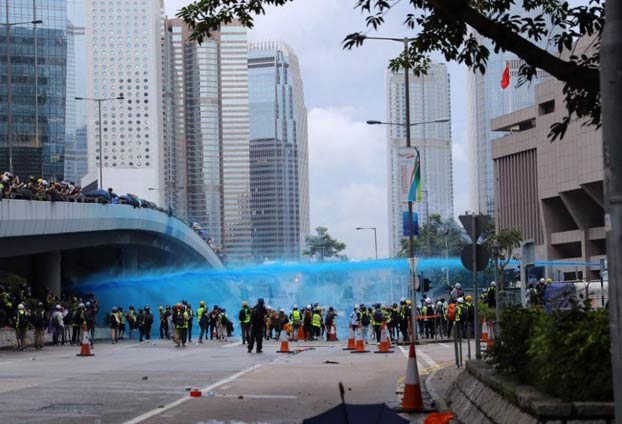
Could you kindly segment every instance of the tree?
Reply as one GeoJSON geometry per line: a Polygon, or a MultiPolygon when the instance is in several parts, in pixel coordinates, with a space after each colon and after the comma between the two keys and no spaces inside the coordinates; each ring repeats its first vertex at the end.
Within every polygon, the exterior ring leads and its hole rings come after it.
{"type": "Polygon", "coordinates": [[[308,256],[313,256],[320,255],[320,259],[322,262],[325,258],[336,257],[342,259],[348,259],[345,255],[338,254],[346,248],[346,244],[338,241],[330,236],[328,233],[328,227],[320,226],[315,229],[317,235],[310,235],[305,238],[306,249],[303,251],[303,255],[308,256]]]}
{"type": "MultiPolygon", "coordinates": [[[[419,228],[419,234],[414,240],[414,248],[415,256],[422,257],[444,257],[446,253],[446,246],[445,242],[447,239],[447,256],[452,257],[459,256],[466,242],[464,230],[452,219],[444,221],[439,214],[434,214],[429,217],[428,222],[419,228]]],[[[408,257],[408,238],[401,238],[401,249],[397,257],[408,257]]]]}
{"type": "MultiPolygon", "coordinates": [[[[600,40],[605,21],[603,0],[590,0],[588,5],[572,7],[566,2],[558,0],[522,0],[522,8],[527,12],[537,11],[537,17],[524,17],[512,13],[512,6],[521,0],[408,0],[413,10],[405,16],[404,25],[416,33],[411,39],[408,52],[390,62],[390,68],[395,69],[408,67],[417,75],[425,74],[431,61],[430,56],[435,52],[442,54],[446,60],[462,63],[475,72],[485,73],[490,50],[480,43],[471,29],[492,41],[495,52],[510,51],[525,61],[519,68],[519,84],[531,82],[537,74],[537,69],[541,69],[564,83],[564,93],[568,114],[562,121],[551,126],[551,139],[563,137],[573,115],[590,125],[600,126],[600,103],[599,62],[600,40]],[[586,51],[575,51],[576,41],[584,37],[594,38],[586,51]],[[535,44],[541,40],[550,40],[554,45],[557,55],[539,47],[535,44]]],[[[178,14],[193,30],[192,37],[200,42],[223,24],[237,20],[244,26],[252,28],[254,15],[265,14],[265,6],[282,6],[294,0],[196,0],[180,10],[178,14]]],[[[354,0],[354,4],[365,16],[365,26],[376,31],[384,22],[384,16],[397,3],[386,0],[354,0]]],[[[344,40],[344,48],[349,49],[364,44],[366,32],[348,34],[344,40]]]]}

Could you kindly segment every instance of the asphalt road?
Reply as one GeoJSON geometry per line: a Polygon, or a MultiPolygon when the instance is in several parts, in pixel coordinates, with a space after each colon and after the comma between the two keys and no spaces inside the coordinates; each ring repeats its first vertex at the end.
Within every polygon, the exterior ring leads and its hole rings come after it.
{"type": "MultiPolygon", "coordinates": [[[[298,423],[339,403],[338,381],[346,386],[346,401],[353,403],[386,403],[393,406],[398,404],[400,388],[404,381],[408,351],[397,347],[392,354],[353,354],[342,350],[343,343],[290,343],[290,348],[304,350],[296,354],[278,354],[279,343],[273,341],[264,343],[263,354],[248,354],[240,342],[191,344],[185,349],[173,347],[171,342],[157,340],[152,343],[122,342],[116,345],[101,342],[96,345],[93,357],[75,357],[80,348],[47,346],[43,351],[28,350],[24,352],[0,351],[0,423],[215,423],[298,423]],[[190,398],[189,388],[201,389],[202,398],[190,398]]],[[[417,347],[418,366],[423,380],[428,373],[453,364],[453,345],[431,344],[417,347]]],[[[423,415],[411,416],[413,422],[420,422],[423,415]]],[[[369,344],[369,350],[376,350],[376,346],[369,344]]]]}

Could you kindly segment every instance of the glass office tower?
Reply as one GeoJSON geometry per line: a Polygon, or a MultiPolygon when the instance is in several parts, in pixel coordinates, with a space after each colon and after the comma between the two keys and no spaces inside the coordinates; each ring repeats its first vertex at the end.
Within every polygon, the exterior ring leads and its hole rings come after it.
{"type": "Polygon", "coordinates": [[[0,7],[0,107],[0,170],[8,169],[12,166],[13,173],[20,176],[37,175],[53,181],[64,179],[65,117],[67,61],[67,6],[65,0],[0,0],[0,7]],[[32,24],[36,20],[43,20],[39,25],[32,24]]]}

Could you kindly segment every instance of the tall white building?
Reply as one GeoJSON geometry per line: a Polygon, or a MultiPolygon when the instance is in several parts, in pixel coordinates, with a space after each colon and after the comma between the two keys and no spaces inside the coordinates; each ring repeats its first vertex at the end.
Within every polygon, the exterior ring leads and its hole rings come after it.
{"type": "Polygon", "coordinates": [[[220,33],[221,99],[221,135],[222,139],[221,150],[222,159],[223,227],[223,246],[228,259],[235,262],[248,260],[251,256],[250,181],[249,107],[248,94],[248,52],[246,28],[238,24],[232,24],[222,28],[220,33]]]}
{"type": "Polygon", "coordinates": [[[86,26],[87,73],[89,83],[87,98],[115,98],[122,95],[125,100],[110,100],[101,102],[101,123],[98,118],[98,104],[94,101],[87,101],[88,113],[88,175],[82,182],[89,183],[99,178],[100,153],[102,155],[104,188],[113,187],[118,194],[129,192],[162,205],[164,204],[164,155],[162,114],[162,37],[161,0],[110,0],[104,1],[86,0],[86,26]],[[102,136],[102,152],[99,151],[99,136],[100,124],[102,136]]]}
{"type": "MultiPolygon", "coordinates": [[[[413,211],[417,214],[420,225],[426,223],[430,215],[438,214],[445,220],[453,217],[452,149],[451,132],[450,85],[449,75],[445,64],[432,64],[427,75],[420,77],[410,76],[410,103],[411,145],[419,150],[421,157],[421,176],[422,200],[413,204],[413,211]],[[432,122],[440,120],[448,120],[445,122],[432,122]]],[[[404,236],[404,215],[407,211],[407,194],[410,173],[414,159],[414,149],[406,150],[405,109],[405,95],[404,72],[388,72],[386,89],[387,101],[387,122],[394,125],[387,125],[387,135],[389,147],[388,163],[390,190],[388,198],[389,205],[389,247],[391,255],[395,255],[401,250],[401,240],[404,236]]]]}
{"type": "MultiPolygon", "coordinates": [[[[468,82],[469,100],[469,132],[468,139],[471,189],[470,196],[471,211],[495,216],[494,185],[494,169],[491,154],[493,140],[505,134],[491,131],[491,120],[499,116],[511,113],[520,109],[533,105],[535,97],[535,85],[550,77],[542,71],[538,71],[538,78],[531,83],[518,86],[518,70],[524,62],[511,52],[501,52],[495,55],[492,41],[475,33],[479,43],[488,48],[490,52],[485,75],[469,72],[468,82]],[[500,84],[506,63],[510,66],[510,84],[506,89],[502,89],[500,84]]],[[[511,12],[517,15],[527,15],[522,7],[514,5],[511,12]]],[[[533,43],[544,49],[553,47],[547,45],[548,40],[544,39],[533,43]]],[[[535,10],[528,14],[532,17],[538,16],[539,12],[535,10]]]]}

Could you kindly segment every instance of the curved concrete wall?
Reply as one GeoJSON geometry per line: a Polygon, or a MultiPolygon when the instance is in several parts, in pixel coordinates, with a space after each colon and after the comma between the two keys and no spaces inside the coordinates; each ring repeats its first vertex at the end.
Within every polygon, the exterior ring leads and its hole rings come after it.
{"type": "Polygon", "coordinates": [[[182,221],[159,211],[123,205],[40,201],[16,200],[4,200],[0,201],[0,243],[2,238],[15,237],[25,237],[77,233],[129,230],[161,234],[163,239],[175,239],[176,242],[185,244],[215,268],[223,268],[222,262],[204,240],[182,221]]]}

